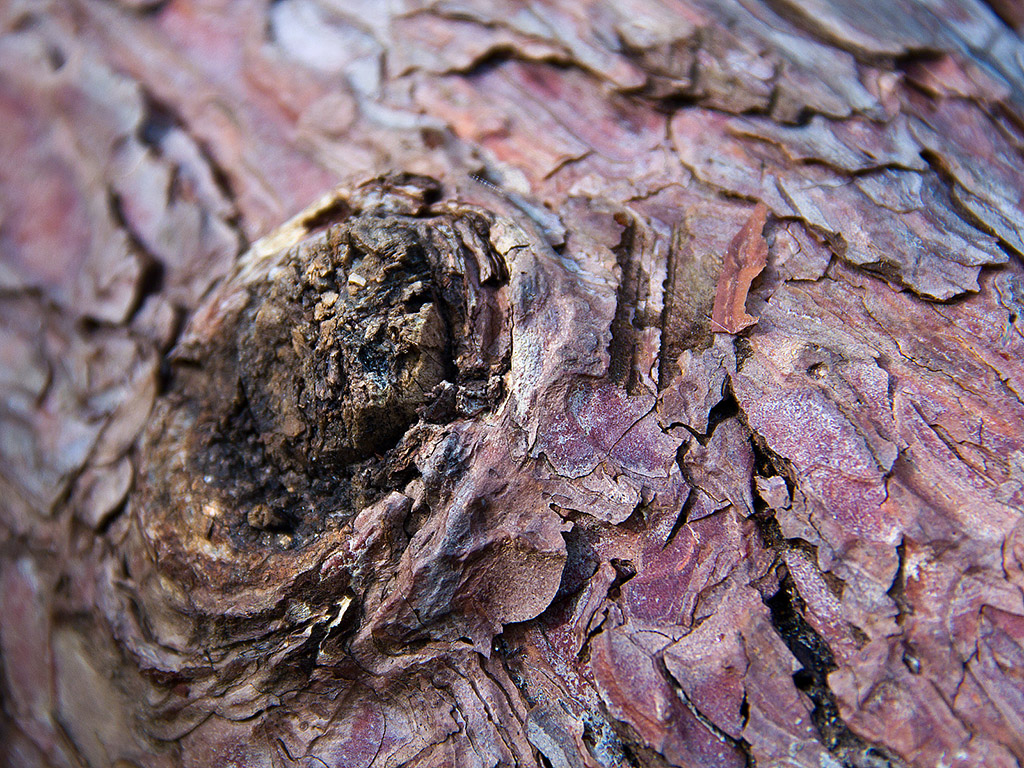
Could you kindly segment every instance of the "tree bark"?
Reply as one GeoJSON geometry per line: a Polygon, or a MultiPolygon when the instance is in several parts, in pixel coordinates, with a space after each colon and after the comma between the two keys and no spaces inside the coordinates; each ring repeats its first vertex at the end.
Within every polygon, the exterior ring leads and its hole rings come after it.
{"type": "Polygon", "coordinates": [[[1024,153],[1024,46],[1016,4],[965,0],[688,0],[340,3],[333,0],[37,0],[2,5],[0,52],[0,764],[30,766],[430,766],[1018,766],[1024,759],[1024,153]]]}

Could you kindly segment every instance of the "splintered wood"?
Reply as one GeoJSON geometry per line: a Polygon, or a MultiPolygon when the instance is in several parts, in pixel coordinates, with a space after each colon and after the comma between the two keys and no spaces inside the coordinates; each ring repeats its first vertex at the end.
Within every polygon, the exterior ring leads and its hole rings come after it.
{"type": "Polygon", "coordinates": [[[766,222],[767,208],[763,202],[759,202],[755,207],[748,221],[731,241],[725,253],[712,312],[713,331],[735,334],[757,323],[758,319],[746,313],[745,304],[753,279],[766,267],[768,247],[762,233],[766,222]]]}

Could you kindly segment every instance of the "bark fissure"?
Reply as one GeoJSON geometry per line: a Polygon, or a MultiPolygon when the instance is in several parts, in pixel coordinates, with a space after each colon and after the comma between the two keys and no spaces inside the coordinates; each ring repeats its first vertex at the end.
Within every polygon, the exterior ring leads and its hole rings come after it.
{"type": "Polygon", "coordinates": [[[0,698],[0,762],[21,766],[326,766],[738,768],[751,765],[1011,766],[1024,759],[1024,704],[1014,672],[1024,666],[1024,338],[1022,334],[1023,20],[1006,2],[658,1],[364,8],[319,0],[235,1],[227,14],[204,0],[39,2],[0,11],[0,698]]]}

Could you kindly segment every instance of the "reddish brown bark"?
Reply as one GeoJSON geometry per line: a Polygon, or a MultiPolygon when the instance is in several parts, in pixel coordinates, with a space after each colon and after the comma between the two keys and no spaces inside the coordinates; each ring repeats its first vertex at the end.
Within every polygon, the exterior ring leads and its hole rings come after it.
{"type": "Polygon", "coordinates": [[[16,766],[374,766],[1014,766],[1024,759],[1024,333],[1024,206],[1024,48],[1010,3],[799,0],[349,4],[322,0],[41,1],[0,7],[0,763],[16,766]],[[765,272],[732,281],[766,244],[765,272]],[[727,288],[728,313],[714,311],[717,287],[727,288]]]}
{"type": "Polygon", "coordinates": [[[745,303],[754,279],[760,274],[767,264],[768,246],[762,234],[766,222],[767,208],[762,202],[755,206],[750,218],[729,244],[724,254],[722,268],[718,281],[711,319],[713,331],[735,334],[756,323],[757,319],[746,313],[745,303]]]}

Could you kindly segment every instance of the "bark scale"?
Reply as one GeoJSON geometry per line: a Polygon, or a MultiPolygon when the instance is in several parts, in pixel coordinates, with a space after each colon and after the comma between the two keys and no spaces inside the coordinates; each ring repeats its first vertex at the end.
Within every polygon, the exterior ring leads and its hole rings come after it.
{"type": "Polygon", "coordinates": [[[0,759],[11,766],[903,766],[1012,766],[1024,759],[1024,377],[1023,48],[1012,3],[779,0],[415,4],[357,7],[325,0],[120,2],[8,3],[0,12],[0,356],[0,759]]]}

